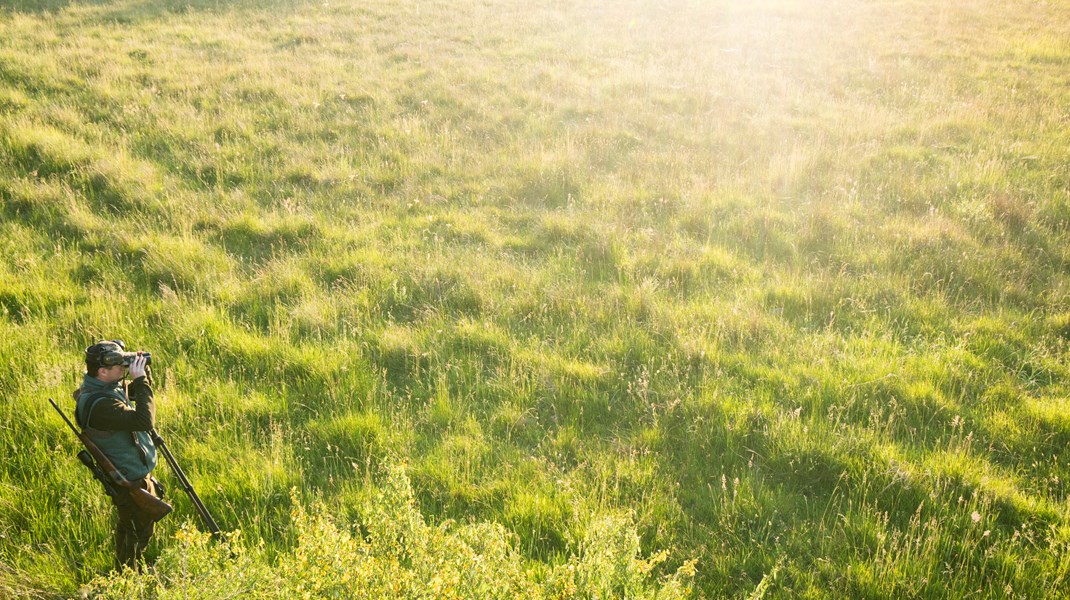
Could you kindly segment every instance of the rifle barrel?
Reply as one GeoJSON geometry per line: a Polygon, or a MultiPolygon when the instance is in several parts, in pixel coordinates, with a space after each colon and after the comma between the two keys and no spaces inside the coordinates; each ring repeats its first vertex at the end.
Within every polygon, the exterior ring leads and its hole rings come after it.
{"type": "Polygon", "coordinates": [[[53,407],[59,414],[66,423],[75,434],[77,437],[82,438],[80,433],[62,410],[51,397],[49,401],[53,407]]]}

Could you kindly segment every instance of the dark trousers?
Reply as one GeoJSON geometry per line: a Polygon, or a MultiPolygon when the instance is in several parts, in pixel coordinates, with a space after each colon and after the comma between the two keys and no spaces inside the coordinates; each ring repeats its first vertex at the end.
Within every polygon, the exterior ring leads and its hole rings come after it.
{"type": "MultiPolygon", "coordinates": [[[[112,498],[118,512],[115,534],[116,560],[116,569],[126,566],[133,568],[139,568],[143,553],[153,534],[155,522],[137,507],[126,491],[119,487],[118,494],[112,498]]],[[[163,498],[163,487],[151,477],[147,477],[138,482],[142,487],[159,498],[163,498]]]]}

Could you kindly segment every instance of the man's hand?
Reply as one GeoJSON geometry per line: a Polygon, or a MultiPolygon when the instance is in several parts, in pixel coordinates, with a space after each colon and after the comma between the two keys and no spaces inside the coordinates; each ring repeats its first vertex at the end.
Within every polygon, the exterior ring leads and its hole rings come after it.
{"type": "Polygon", "coordinates": [[[139,352],[137,356],[130,362],[129,372],[132,378],[135,379],[146,376],[146,359],[143,354],[139,352]]]}

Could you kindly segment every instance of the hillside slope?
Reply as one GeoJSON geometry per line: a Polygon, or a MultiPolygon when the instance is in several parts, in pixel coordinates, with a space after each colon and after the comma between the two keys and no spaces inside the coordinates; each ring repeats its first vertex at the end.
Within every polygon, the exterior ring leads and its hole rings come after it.
{"type": "MultiPolygon", "coordinates": [[[[368,499],[411,484],[414,518],[500,550],[527,585],[583,596],[557,578],[591,550],[605,523],[620,524],[613,551],[644,589],[694,586],[695,597],[1029,597],[1065,597],[1070,586],[1068,349],[1070,340],[1070,11],[1065,2],[864,0],[697,2],[685,0],[256,1],[0,0],[0,590],[0,595],[68,596],[110,565],[110,507],[73,455],[75,443],[45,399],[66,401],[80,378],[82,349],[97,339],[118,337],[153,352],[161,431],[252,565],[296,582],[306,505],[332,515],[321,527],[357,539],[381,525],[368,499]]],[[[172,484],[177,511],[159,530],[154,554],[198,545],[179,525],[194,513],[172,484]]]]}

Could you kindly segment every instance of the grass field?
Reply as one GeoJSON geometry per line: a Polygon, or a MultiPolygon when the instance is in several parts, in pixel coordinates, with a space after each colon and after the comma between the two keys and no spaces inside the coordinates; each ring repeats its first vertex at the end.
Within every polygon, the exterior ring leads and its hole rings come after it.
{"type": "Polygon", "coordinates": [[[1070,597],[1070,6],[1066,1],[717,0],[374,0],[88,0],[0,0],[0,597],[297,597],[1022,598],[1070,597]],[[153,351],[160,430],[223,528],[241,534],[215,546],[188,527],[196,515],[163,464],[176,512],[159,526],[148,576],[110,575],[109,501],[74,458],[76,441],[46,402],[51,395],[71,410],[85,346],[108,337],[153,351]]]}

